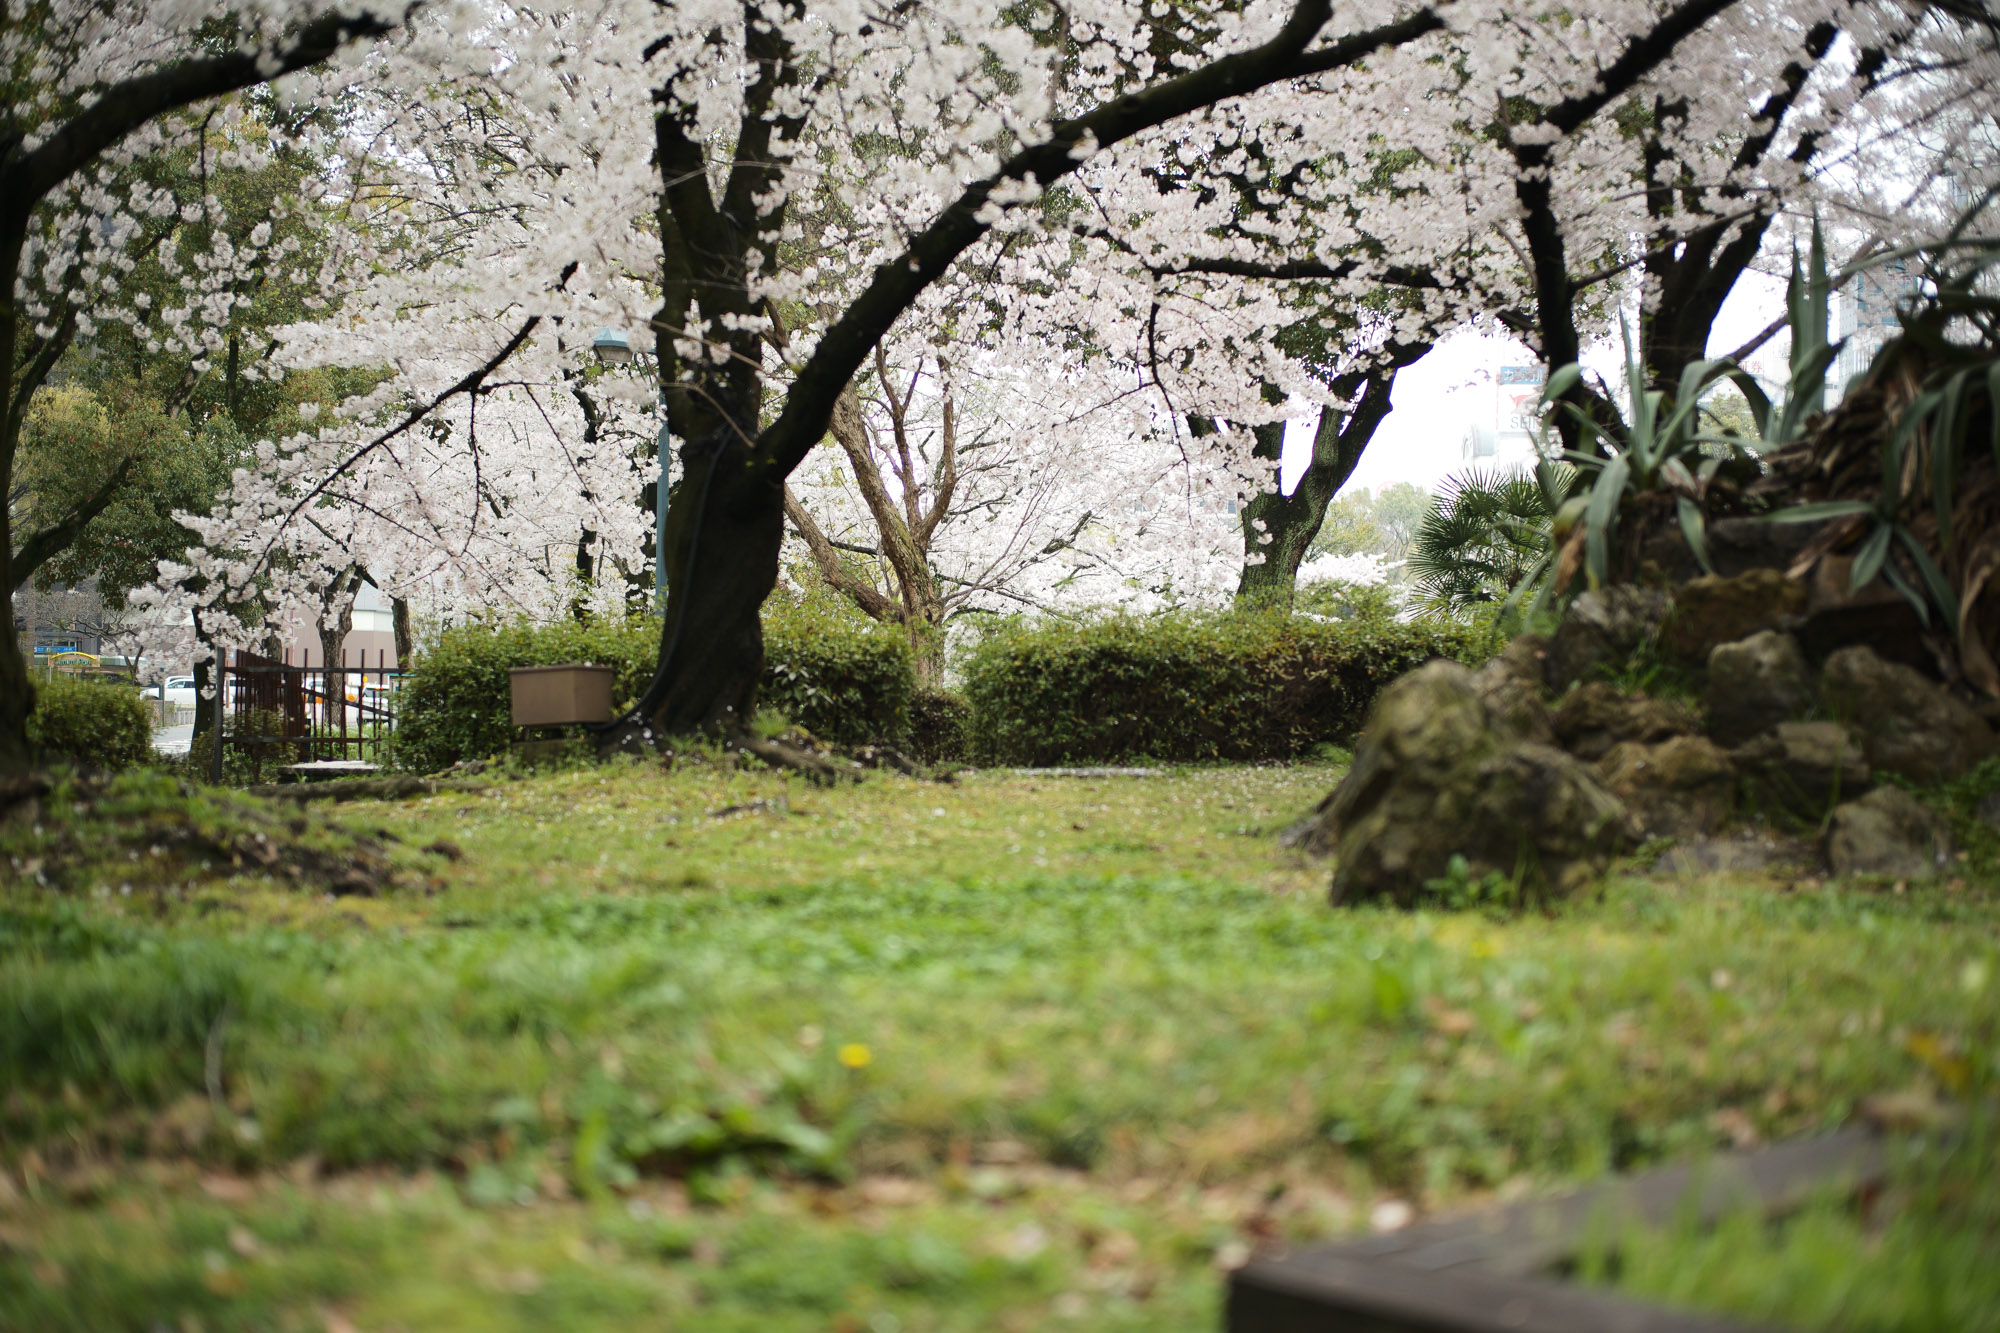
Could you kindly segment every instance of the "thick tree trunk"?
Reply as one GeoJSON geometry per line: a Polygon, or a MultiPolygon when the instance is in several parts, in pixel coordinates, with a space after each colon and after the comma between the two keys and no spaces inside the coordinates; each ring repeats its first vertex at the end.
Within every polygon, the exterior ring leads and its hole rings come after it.
{"type": "Polygon", "coordinates": [[[32,758],[26,732],[27,721],[34,708],[36,691],[20,646],[19,637],[13,626],[12,601],[10,596],[8,619],[4,642],[0,644],[0,775],[24,772],[30,767],[32,758]]]}
{"type": "Polygon", "coordinates": [[[944,608],[940,599],[933,597],[918,614],[912,616],[908,623],[912,651],[915,682],[919,689],[934,690],[943,688],[945,660],[944,608]]]}
{"type": "MultiPolygon", "coordinates": [[[[1238,599],[1292,605],[1300,563],[1321,529],[1331,501],[1353,473],[1375,431],[1390,410],[1395,374],[1431,350],[1428,342],[1390,344],[1386,364],[1337,378],[1330,387],[1337,396],[1352,402],[1346,409],[1323,407],[1315,432],[1311,460],[1290,496],[1275,490],[1253,497],[1241,510],[1246,556],[1237,591],[1238,599]],[[1265,559],[1253,564],[1247,557],[1260,551],[1265,559]]],[[[1284,430],[1282,422],[1257,427],[1256,457],[1277,461],[1281,456],[1284,430]]]]}
{"type": "Polygon", "coordinates": [[[211,700],[207,693],[217,679],[212,660],[200,660],[195,663],[193,672],[196,697],[194,729],[191,734],[190,751],[198,760],[208,755],[213,745],[209,740],[213,735],[218,715],[224,704],[219,693],[211,700]]]}
{"type": "MultiPolygon", "coordinates": [[[[1246,552],[1237,590],[1238,599],[1290,606],[1295,589],[1297,571],[1306,550],[1323,521],[1326,506],[1322,502],[1314,513],[1303,482],[1289,496],[1276,489],[1253,496],[1238,510],[1246,552]]],[[[1281,456],[1286,423],[1277,421],[1256,427],[1255,457],[1276,463],[1281,456]]],[[[1327,413],[1322,413],[1321,429],[1325,429],[1327,413]]]]}
{"type": "Polygon", "coordinates": [[[673,490],[667,522],[669,596],[663,623],[661,660],[652,685],[635,710],[631,725],[611,733],[614,744],[629,739],[634,726],[653,744],[674,736],[727,734],[739,729],[751,715],[764,662],[760,608],[776,584],[784,529],[783,478],[738,443],[699,458],[685,452],[685,482],[673,490]]]}
{"type": "Polygon", "coordinates": [[[345,678],[335,673],[345,667],[344,642],[352,628],[354,601],[363,578],[357,569],[341,574],[329,588],[323,602],[317,629],[321,653],[321,699],[325,725],[331,728],[343,726],[345,713],[345,678]],[[331,614],[337,605],[339,613],[331,614]]]}
{"type": "Polygon", "coordinates": [[[394,648],[397,659],[397,668],[400,672],[409,670],[414,651],[410,608],[407,599],[394,596],[391,600],[394,648]]]}

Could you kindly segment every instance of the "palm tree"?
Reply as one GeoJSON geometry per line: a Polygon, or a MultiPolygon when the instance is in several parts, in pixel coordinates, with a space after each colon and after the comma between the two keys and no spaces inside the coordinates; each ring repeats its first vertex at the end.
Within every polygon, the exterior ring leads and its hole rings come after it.
{"type": "Polygon", "coordinates": [[[1445,480],[1417,529],[1409,550],[1407,569],[1419,592],[1452,611],[1506,599],[1535,569],[1549,548],[1553,519],[1576,481],[1575,470],[1564,463],[1544,462],[1531,471],[1472,470],[1445,480]]]}

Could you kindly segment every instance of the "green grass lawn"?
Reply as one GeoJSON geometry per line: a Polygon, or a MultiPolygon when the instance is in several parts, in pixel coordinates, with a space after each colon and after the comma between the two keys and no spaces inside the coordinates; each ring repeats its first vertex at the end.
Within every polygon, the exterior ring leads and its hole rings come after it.
{"type": "Polygon", "coordinates": [[[1777,1322],[1803,1328],[1950,1330],[1954,1333],[1994,1333],[2000,1320],[2000,1129],[1989,1109],[1942,1132],[1893,1141],[1888,1172],[1881,1186],[1861,1193],[1828,1188],[1796,1210],[1772,1219],[1747,1212],[1732,1214],[1710,1229],[1683,1224],[1598,1236],[1577,1263],[1577,1279],[1664,1304],[1724,1313],[1765,1327],[1777,1322]]]}
{"type": "Polygon", "coordinates": [[[1866,1095],[1909,1088],[1990,1096],[2000,1004],[2000,897],[1981,858],[1948,883],[1903,891],[1757,878],[1663,881],[1616,875],[1595,900],[1520,916],[1327,907],[1324,871],[1278,849],[1275,834],[1334,784],[1337,767],[1216,767],[1110,780],[981,773],[949,786],[884,775],[828,792],[767,772],[612,765],[393,804],[339,806],[343,825],[389,832],[404,887],[376,897],[326,897],[246,869],[189,885],[175,855],[154,852],[142,809],[175,798],[160,784],[107,817],[53,800],[37,826],[0,832],[0,1203],[0,1329],[846,1329],[1217,1328],[1222,1271],[1259,1246],[1363,1228],[1404,1201],[1423,1212],[1571,1182],[1605,1171],[1840,1124],[1866,1095]]]}

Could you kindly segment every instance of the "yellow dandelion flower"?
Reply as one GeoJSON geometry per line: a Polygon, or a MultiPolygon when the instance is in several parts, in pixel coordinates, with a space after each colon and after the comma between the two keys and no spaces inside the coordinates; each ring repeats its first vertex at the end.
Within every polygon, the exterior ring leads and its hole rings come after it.
{"type": "Polygon", "coordinates": [[[850,1069],[861,1069],[872,1063],[872,1052],[867,1045],[859,1043],[849,1043],[840,1047],[837,1057],[840,1064],[850,1069]]]}

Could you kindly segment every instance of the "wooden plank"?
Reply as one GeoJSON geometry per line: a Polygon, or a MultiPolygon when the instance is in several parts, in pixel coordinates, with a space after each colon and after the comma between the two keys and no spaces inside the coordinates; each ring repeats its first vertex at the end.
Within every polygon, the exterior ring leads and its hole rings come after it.
{"type": "Polygon", "coordinates": [[[1422,1272],[1394,1261],[1315,1252],[1310,1262],[1293,1259],[1255,1263],[1237,1272],[1229,1289],[1224,1326],[1232,1333],[1751,1333],[1748,1326],[1714,1317],[1646,1306],[1606,1292],[1549,1281],[1498,1276],[1476,1271],[1422,1272]]]}
{"type": "Polygon", "coordinates": [[[1742,1328],[1727,1321],[1641,1306],[1612,1294],[1570,1286],[1548,1276],[1594,1236],[1625,1225],[1666,1226],[1685,1219],[1710,1227],[1729,1211],[1747,1207],[1773,1215],[1796,1207],[1816,1191],[1830,1186],[1855,1187],[1881,1177],[1886,1162],[1879,1138],[1869,1129],[1853,1129],[1825,1137],[1669,1167],[1570,1193],[1258,1260],[1231,1276],[1226,1326],[1231,1333],[1296,1333],[1352,1330],[1356,1333],[1462,1333],[1513,1328],[1552,1333],[1587,1330],[1674,1333],[1742,1328]]]}
{"type": "Polygon", "coordinates": [[[379,773],[379,766],[370,762],[351,760],[313,760],[279,767],[279,773],[290,775],[293,780],[308,781],[317,778],[361,777],[379,773]]]}
{"type": "Polygon", "coordinates": [[[1476,1264],[1492,1272],[1523,1276],[1549,1269],[1571,1256],[1588,1235],[1610,1225],[1662,1226],[1692,1214],[1698,1225],[1711,1226],[1729,1211],[1749,1207],[1773,1213],[1794,1207],[1817,1187],[1839,1183],[1857,1185],[1880,1175],[1883,1162],[1880,1140],[1868,1129],[1853,1129],[1829,1136],[1661,1168],[1638,1176],[1611,1180],[1590,1188],[1412,1227],[1400,1232],[1348,1242],[1338,1247],[1362,1255],[1388,1257],[1427,1271],[1476,1264]]]}

